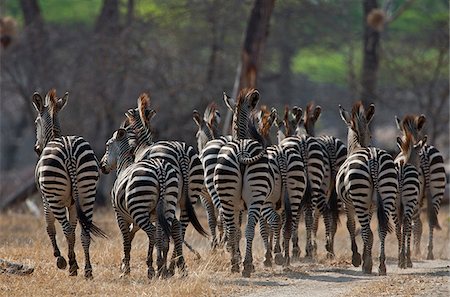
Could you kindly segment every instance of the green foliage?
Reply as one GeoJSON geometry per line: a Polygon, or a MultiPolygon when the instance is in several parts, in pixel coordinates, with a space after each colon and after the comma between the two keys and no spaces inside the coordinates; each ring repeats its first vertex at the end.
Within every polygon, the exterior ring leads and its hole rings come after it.
{"type": "MultiPolygon", "coordinates": [[[[310,80],[321,83],[328,83],[341,85],[345,85],[347,80],[348,66],[347,58],[348,54],[348,49],[341,49],[335,50],[317,46],[305,48],[298,51],[292,62],[292,71],[297,74],[302,74],[307,76],[310,80]]],[[[361,54],[359,50],[356,56],[357,60],[361,61],[361,54]]]]}

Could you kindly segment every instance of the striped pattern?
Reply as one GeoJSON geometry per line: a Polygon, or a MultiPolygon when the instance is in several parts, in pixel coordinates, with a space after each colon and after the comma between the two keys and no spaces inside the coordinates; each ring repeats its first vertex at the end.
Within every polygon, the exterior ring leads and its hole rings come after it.
{"type": "Polygon", "coordinates": [[[179,268],[184,271],[184,261],[182,250],[181,226],[175,216],[179,184],[175,169],[168,163],[158,159],[140,161],[135,163],[131,154],[125,130],[119,129],[107,143],[105,154],[101,161],[103,173],[108,173],[117,167],[117,177],[111,192],[113,207],[115,211],[118,224],[121,231],[123,240],[124,255],[121,268],[123,275],[130,275],[130,259],[131,243],[137,230],[141,229],[147,234],[149,241],[149,246],[147,258],[148,278],[153,278],[155,274],[153,266],[153,248],[156,243],[158,257],[157,261],[158,269],[158,275],[167,275],[166,258],[162,255],[167,255],[168,249],[163,247],[164,237],[171,235],[174,240],[179,268]],[[156,228],[153,224],[157,217],[158,225],[164,232],[157,235],[156,228]]]}
{"type": "Polygon", "coordinates": [[[366,110],[360,101],[353,105],[351,114],[340,107],[340,114],[348,128],[348,157],[338,171],[336,179],[336,189],[338,196],[344,203],[347,216],[347,227],[351,236],[352,258],[353,266],[359,266],[361,262],[361,257],[357,250],[357,246],[355,238],[355,213],[358,218],[361,228],[361,233],[364,244],[362,269],[364,273],[372,273],[372,254],[373,236],[370,225],[373,210],[377,207],[378,227],[380,242],[379,275],[386,275],[385,254],[385,237],[390,230],[389,219],[395,208],[395,202],[397,195],[398,183],[397,172],[392,158],[386,151],[371,147],[367,147],[370,141],[369,123],[372,119],[375,107],[371,104],[366,110]]]}
{"type": "MultiPolygon", "coordinates": [[[[305,166],[307,180],[306,191],[302,202],[302,206],[305,211],[306,239],[306,257],[313,257],[314,248],[312,236],[313,234],[313,211],[315,207],[319,208],[324,206],[325,194],[322,188],[322,184],[324,177],[324,157],[321,145],[319,143],[315,138],[304,135],[300,137],[287,137],[280,143],[281,147],[293,149],[295,151],[300,154],[302,160],[305,166]]],[[[292,236],[293,248],[293,257],[296,258],[299,256],[298,238],[298,230],[295,229],[292,236]]],[[[294,225],[298,225],[297,221],[294,225]]],[[[297,220],[300,219],[298,215],[297,220]]]]}
{"type": "Polygon", "coordinates": [[[268,162],[268,156],[264,149],[258,142],[248,139],[241,139],[243,140],[230,141],[220,149],[217,160],[217,165],[214,172],[214,180],[215,186],[223,212],[223,216],[226,226],[226,232],[232,256],[231,262],[232,268],[232,272],[239,272],[239,268],[240,254],[238,249],[240,237],[240,227],[239,220],[240,212],[246,209],[248,210],[248,216],[245,236],[246,238],[246,251],[244,261],[244,265],[243,276],[249,277],[252,271],[254,270],[252,252],[252,246],[255,230],[255,226],[260,216],[260,210],[266,198],[270,193],[271,186],[273,183],[273,174],[270,170],[268,162]],[[253,159],[251,163],[243,163],[241,159],[249,159],[253,159]],[[257,160],[248,156],[260,156],[257,160]],[[242,157],[242,152],[246,153],[242,157]]]}
{"type": "Polygon", "coordinates": [[[304,165],[300,154],[292,148],[274,145],[267,148],[270,168],[274,175],[274,181],[272,191],[265,201],[261,211],[262,215],[261,223],[262,223],[261,233],[265,246],[266,251],[264,264],[271,267],[272,251],[272,246],[268,239],[267,231],[264,225],[264,220],[269,223],[274,234],[274,240],[275,244],[274,248],[276,264],[281,265],[288,266],[290,262],[289,248],[292,230],[296,230],[298,222],[297,218],[299,213],[301,202],[306,190],[306,177],[304,165]],[[281,226],[283,222],[284,226],[283,234],[284,240],[284,258],[281,252],[280,237],[281,226]]]}
{"type": "Polygon", "coordinates": [[[37,141],[34,149],[40,156],[35,172],[36,185],[42,196],[47,227],[47,231],[53,247],[53,253],[57,260],[57,267],[61,269],[65,268],[67,264],[66,260],[62,257],[56,240],[55,219],[59,221],[61,225],[68,244],[69,274],[72,276],[77,275],[78,266],[74,250],[75,240],[75,231],[78,219],[81,226],[81,240],[85,257],[84,277],[92,279],[92,269],[89,251],[91,235],[106,237],[102,230],[95,226],[92,221],[96,190],[99,174],[98,162],[88,142],[81,137],[75,136],[61,136],[57,114],[64,106],[67,101],[67,92],[63,99],[56,98],[56,93],[53,89],[47,95],[44,101],[38,93],[33,94],[33,103],[39,115],[36,120],[37,141]],[[67,219],[66,211],[70,215],[67,219]]]}
{"type": "MultiPolygon", "coordinates": [[[[427,207],[427,211],[429,231],[427,259],[434,259],[433,250],[433,237],[434,229],[440,229],[439,223],[437,217],[442,199],[445,191],[446,177],[443,158],[440,152],[433,145],[424,145],[420,152],[420,167],[419,172],[423,179],[421,186],[419,198],[419,206],[413,220],[414,246],[415,255],[420,255],[420,246],[422,231],[422,223],[420,217],[420,210],[425,204],[427,207]]],[[[396,117],[397,127],[402,131],[404,140],[407,134],[411,134],[415,143],[423,139],[423,128],[427,118],[423,115],[405,115],[401,121],[396,117]]]]}

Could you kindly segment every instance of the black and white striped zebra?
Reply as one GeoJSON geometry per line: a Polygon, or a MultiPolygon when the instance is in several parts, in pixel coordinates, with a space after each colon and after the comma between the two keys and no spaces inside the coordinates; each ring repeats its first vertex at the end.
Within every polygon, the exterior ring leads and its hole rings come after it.
{"type": "Polygon", "coordinates": [[[373,209],[377,207],[378,225],[380,242],[379,275],[386,275],[385,254],[385,238],[390,229],[389,217],[395,209],[398,185],[397,172],[392,158],[386,151],[369,146],[370,138],[369,124],[372,119],[375,108],[372,103],[366,111],[360,101],[353,105],[351,114],[340,107],[340,114],[348,129],[348,157],[338,171],[336,181],[336,190],[339,197],[344,203],[347,216],[347,227],[351,236],[352,258],[353,266],[359,266],[361,262],[361,257],[357,250],[357,246],[355,238],[355,224],[354,217],[356,212],[361,228],[362,239],[364,243],[362,268],[364,273],[372,273],[372,255],[373,235],[370,227],[370,223],[373,209]]]}
{"type": "MultiPolygon", "coordinates": [[[[297,217],[299,213],[301,202],[306,190],[306,176],[303,162],[301,156],[295,149],[278,145],[269,145],[267,149],[269,165],[274,175],[274,181],[271,194],[267,197],[261,210],[260,230],[266,250],[264,264],[266,266],[271,266],[272,254],[272,247],[275,254],[275,263],[279,265],[289,266],[290,262],[289,248],[292,231],[297,229],[297,217]],[[284,226],[283,234],[284,240],[284,250],[282,254],[280,242],[280,232],[283,224],[284,226]],[[272,232],[268,232],[267,223],[269,223],[272,232]],[[269,239],[269,233],[272,233],[274,238],[272,245],[272,235],[269,239]]],[[[278,121],[278,115],[274,108],[270,111],[266,108],[261,108],[261,112],[252,118],[258,128],[259,133],[267,144],[271,144],[270,133],[270,129],[274,123],[278,121]]]]}
{"type": "MultiPolygon", "coordinates": [[[[426,202],[429,230],[428,248],[427,259],[429,260],[434,259],[433,250],[433,239],[434,229],[441,229],[438,219],[438,214],[441,202],[445,192],[446,178],[444,163],[442,155],[434,146],[425,144],[420,151],[420,168],[418,168],[422,179],[419,200],[419,206],[413,220],[414,246],[414,251],[416,255],[420,255],[420,246],[422,231],[422,224],[420,216],[421,210],[426,202]]],[[[396,122],[398,127],[404,135],[411,134],[415,144],[423,138],[423,128],[427,118],[423,115],[418,116],[414,115],[406,115],[401,121],[396,117],[396,122]]]]}
{"type": "MultiPolygon", "coordinates": [[[[302,200],[302,207],[305,213],[306,237],[306,258],[312,258],[314,253],[316,244],[313,238],[313,212],[315,208],[319,208],[325,206],[325,194],[322,188],[322,185],[325,173],[324,160],[324,156],[322,148],[319,142],[313,137],[308,136],[304,127],[303,109],[294,106],[293,111],[295,119],[292,123],[285,123],[285,126],[290,126],[295,123],[295,136],[285,137],[279,144],[284,148],[294,148],[300,155],[304,164],[307,178],[306,192],[302,200]]],[[[293,258],[297,259],[301,253],[298,244],[298,232],[297,227],[293,232],[292,240],[293,244],[293,258]]],[[[293,127],[286,130],[287,131],[293,131],[293,127]]],[[[325,225],[330,227],[330,224],[325,225]]]]}
{"type": "Polygon", "coordinates": [[[395,224],[398,243],[398,266],[401,268],[412,267],[410,248],[411,231],[412,219],[417,207],[420,188],[420,184],[418,168],[420,165],[419,152],[426,141],[426,137],[417,144],[413,144],[413,138],[411,134],[407,134],[404,141],[398,136],[397,141],[400,152],[395,159],[395,163],[398,174],[398,197],[396,203],[396,210],[393,214],[395,224]]]}
{"type": "Polygon", "coordinates": [[[143,160],[135,163],[126,130],[120,127],[106,143],[106,151],[101,160],[101,170],[106,174],[117,169],[117,177],[111,192],[112,202],[118,224],[122,234],[124,254],[121,267],[123,277],[130,274],[130,254],[132,241],[137,230],[141,229],[147,234],[149,241],[147,260],[148,269],[147,274],[148,278],[153,278],[155,274],[153,266],[153,249],[156,242],[157,254],[158,277],[167,275],[166,264],[168,246],[163,246],[163,242],[168,242],[168,237],[172,235],[175,245],[175,249],[178,259],[177,265],[184,274],[185,266],[182,251],[182,241],[181,226],[175,216],[178,193],[181,185],[177,177],[176,171],[170,163],[157,159],[143,160]],[[156,228],[152,223],[156,221],[162,232],[157,236],[156,228]]]}
{"type": "MultiPolygon", "coordinates": [[[[314,223],[313,228],[314,236],[317,237],[318,224],[320,215],[328,216],[329,218],[324,221],[329,223],[329,226],[325,226],[328,231],[326,234],[326,243],[327,257],[331,258],[334,257],[334,239],[339,219],[339,210],[342,204],[337,198],[335,187],[336,175],[339,168],[343,163],[347,155],[347,149],[344,143],[339,139],[333,136],[323,135],[316,137],[317,142],[321,145],[324,157],[324,178],[322,184],[322,190],[325,194],[325,201],[319,202],[314,214],[314,223]]],[[[313,103],[309,103],[305,109],[304,124],[306,132],[310,137],[315,137],[315,125],[321,113],[321,107],[319,106],[314,107],[313,103]]]]}
{"type": "Polygon", "coordinates": [[[57,98],[54,88],[46,95],[45,100],[36,92],[33,96],[33,104],[38,113],[36,120],[37,141],[34,149],[40,157],[36,166],[35,175],[36,184],[42,196],[47,227],[47,231],[53,247],[53,253],[57,260],[57,268],[65,269],[67,262],[61,254],[56,241],[55,218],[62,224],[63,231],[68,243],[69,274],[73,276],[77,275],[78,265],[76,260],[74,248],[75,242],[75,231],[78,217],[81,227],[81,239],[85,257],[84,277],[92,279],[92,269],[89,252],[91,235],[106,237],[105,233],[92,222],[97,183],[99,178],[99,169],[96,157],[88,142],[78,136],[62,136],[57,113],[65,107],[68,97],[68,93],[62,98],[57,98]],[[70,215],[67,220],[66,211],[70,215]]]}
{"type": "Polygon", "coordinates": [[[246,251],[243,264],[244,268],[242,272],[243,276],[249,277],[254,269],[253,263],[252,248],[256,223],[260,216],[260,210],[265,200],[269,196],[273,182],[273,175],[270,171],[267,153],[264,146],[255,140],[248,139],[249,132],[248,127],[250,114],[255,108],[259,100],[259,92],[254,89],[242,89],[236,101],[231,98],[225,98],[225,103],[233,112],[232,136],[233,140],[224,145],[220,150],[217,159],[217,165],[214,172],[214,183],[222,207],[228,241],[231,252],[231,272],[239,272],[240,253],[238,249],[240,236],[239,219],[241,210],[248,209],[247,222],[245,235],[246,239],[246,251]]]}
{"type": "MultiPolygon", "coordinates": [[[[190,221],[194,228],[202,235],[206,236],[207,234],[198,220],[193,205],[200,197],[203,189],[204,174],[202,166],[198,155],[193,147],[183,142],[175,141],[159,141],[154,144],[151,129],[150,121],[156,112],[150,109],[150,99],[147,94],[142,94],[138,99],[138,108],[128,110],[126,114],[130,124],[126,128],[131,138],[130,142],[134,145],[133,149],[136,161],[155,158],[164,160],[172,165],[177,172],[178,177],[182,182],[182,187],[179,192],[178,199],[180,210],[180,222],[182,226],[182,233],[183,241],[186,228],[190,221]]],[[[201,256],[184,240],[184,244],[199,257],[201,256]]],[[[172,260],[170,272],[174,266],[172,260]]],[[[174,252],[172,259],[176,258],[174,252]]]]}
{"type": "Polygon", "coordinates": [[[223,227],[223,218],[222,220],[220,201],[214,186],[214,170],[217,163],[217,156],[221,147],[231,140],[231,137],[218,136],[218,126],[220,122],[220,114],[215,105],[216,104],[210,104],[206,109],[202,118],[198,112],[194,109],[193,116],[194,121],[197,125],[198,129],[196,136],[198,145],[199,157],[202,163],[204,174],[204,182],[207,192],[202,197],[202,201],[204,205],[208,205],[212,204],[213,207],[207,207],[208,218],[208,222],[212,236],[211,245],[213,249],[219,245],[224,243],[225,239],[223,227]],[[217,225],[219,236],[217,236],[216,229],[217,225]]]}

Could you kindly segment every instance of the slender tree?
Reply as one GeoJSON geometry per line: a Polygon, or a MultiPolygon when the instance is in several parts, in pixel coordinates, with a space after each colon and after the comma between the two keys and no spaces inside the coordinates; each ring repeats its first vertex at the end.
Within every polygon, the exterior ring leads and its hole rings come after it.
{"type": "MultiPolygon", "coordinates": [[[[241,53],[241,59],[237,71],[232,95],[235,99],[240,89],[247,87],[255,88],[257,85],[258,74],[260,67],[262,54],[269,32],[270,19],[274,8],[275,0],[255,0],[254,5],[251,11],[246,31],[241,53]]],[[[227,134],[229,129],[232,115],[228,110],[223,129],[223,134],[227,134]]]]}

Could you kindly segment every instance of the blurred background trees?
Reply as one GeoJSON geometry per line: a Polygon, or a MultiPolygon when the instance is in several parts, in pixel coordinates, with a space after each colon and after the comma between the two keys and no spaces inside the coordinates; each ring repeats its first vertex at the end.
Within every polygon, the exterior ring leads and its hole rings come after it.
{"type": "Polygon", "coordinates": [[[33,151],[35,115],[31,105],[31,94],[36,90],[43,93],[54,87],[60,95],[69,90],[69,105],[61,115],[62,133],[83,135],[90,142],[99,157],[103,154],[105,142],[119,125],[126,110],[135,106],[139,93],[149,91],[157,115],[154,119],[157,139],[178,139],[195,145],[195,126],[191,118],[193,109],[203,110],[210,101],[217,101],[224,116],[226,111],[221,99],[223,91],[232,92],[252,9],[258,3],[272,5],[268,34],[261,49],[256,82],[264,104],[282,109],[285,104],[305,106],[310,100],[322,105],[323,113],[319,125],[320,130],[345,138],[345,128],[338,117],[337,104],[348,107],[357,99],[376,103],[375,144],[388,149],[395,148],[395,132],[394,115],[402,116],[407,113],[424,113],[428,118],[426,126],[429,138],[444,154],[448,163],[449,137],[449,3],[445,0],[344,0],[340,1],[312,0],[253,1],[249,0],[103,0],[80,1],[60,0],[5,0],[0,3],[2,37],[0,84],[0,152],[1,188],[10,183],[8,178],[30,178],[37,159],[33,151]]]}

